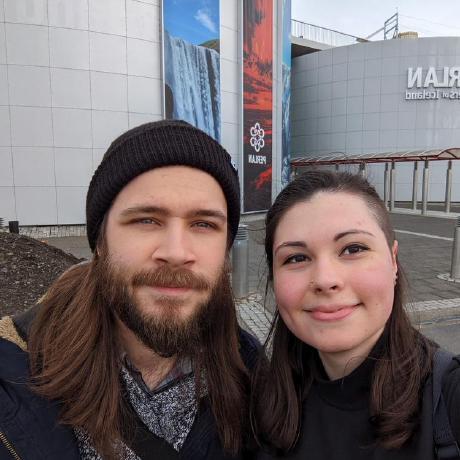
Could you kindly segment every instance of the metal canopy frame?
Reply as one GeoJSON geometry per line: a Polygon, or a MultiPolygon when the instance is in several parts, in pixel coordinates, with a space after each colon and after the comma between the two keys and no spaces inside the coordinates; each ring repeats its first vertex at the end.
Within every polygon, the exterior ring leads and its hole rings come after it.
{"type": "Polygon", "coordinates": [[[332,152],[325,154],[317,155],[306,157],[299,157],[291,159],[291,166],[295,168],[299,167],[315,165],[329,165],[352,164],[381,163],[407,162],[422,161],[460,160],[460,148],[449,148],[447,149],[415,150],[399,151],[395,151],[380,153],[369,153],[349,155],[343,152],[332,152]]]}
{"type": "Polygon", "coordinates": [[[390,210],[395,210],[396,180],[396,162],[414,162],[412,190],[412,210],[417,211],[419,174],[418,169],[419,162],[423,162],[422,203],[421,215],[426,215],[428,210],[429,174],[429,162],[434,161],[447,161],[445,199],[444,213],[449,213],[451,208],[452,176],[452,160],[460,160],[460,148],[448,148],[446,149],[416,150],[398,151],[379,153],[371,153],[348,155],[343,152],[331,152],[327,154],[292,159],[290,163],[294,173],[298,173],[296,168],[311,166],[334,165],[338,169],[340,164],[359,164],[361,175],[367,175],[366,165],[372,163],[385,163],[384,180],[384,196],[383,201],[390,210]]]}

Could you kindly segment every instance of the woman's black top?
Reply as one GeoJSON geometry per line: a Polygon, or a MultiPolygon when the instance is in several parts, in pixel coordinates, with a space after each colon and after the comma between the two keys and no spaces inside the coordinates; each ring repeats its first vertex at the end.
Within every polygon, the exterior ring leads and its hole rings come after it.
{"type": "MultiPolygon", "coordinates": [[[[319,359],[317,361],[317,376],[303,405],[302,423],[300,437],[294,449],[282,458],[310,460],[411,460],[432,460],[436,458],[434,451],[432,417],[432,392],[431,385],[425,385],[419,430],[406,447],[396,450],[386,450],[376,445],[375,435],[370,420],[369,406],[371,378],[376,360],[368,358],[350,374],[344,378],[332,381],[328,379],[319,359]]],[[[453,360],[443,379],[443,392],[453,432],[460,446],[460,361],[453,360]]],[[[257,459],[268,459],[277,457],[261,453],[257,459]]]]}

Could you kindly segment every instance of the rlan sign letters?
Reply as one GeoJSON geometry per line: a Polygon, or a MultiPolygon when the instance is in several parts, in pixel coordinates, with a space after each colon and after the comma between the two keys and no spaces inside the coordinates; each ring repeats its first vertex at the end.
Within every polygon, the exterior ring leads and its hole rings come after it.
{"type": "Polygon", "coordinates": [[[421,67],[414,68],[409,66],[407,74],[407,88],[405,95],[405,100],[433,100],[446,99],[455,100],[460,99],[460,67],[456,66],[454,67],[443,67],[443,69],[437,71],[435,67],[429,67],[425,70],[421,67]]]}

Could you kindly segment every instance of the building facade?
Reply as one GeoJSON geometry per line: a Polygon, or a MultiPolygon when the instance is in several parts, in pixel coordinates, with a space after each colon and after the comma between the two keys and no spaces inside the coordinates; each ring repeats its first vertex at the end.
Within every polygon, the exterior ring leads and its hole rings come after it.
{"type": "MultiPolygon", "coordinates": [[[[85,196],[90,179],[111,140],[131,127],[147,122],[164,118],[163,88],[162,1],[156,0],[0,0],[0,217],[6,220],[19,220],[20,225],[81,224],[85,222],[85,196]]],[[[243,151],[242,104],[242,0],[220,1],[220,64],[221,142],[231,155],[236,165],[241,169],[243,151]]],[[[278,154],[281,143],[281,49],[277,39],[280,33],[280,2],[273,1],[273,196],[280,190],[280,171],[278,154]]]]}
{"type": "MultiPolygon", "coordinates": [[[[344,157],[355,154],[460,147],[460,37],[439,37],[435,38],[406,38],[354,44],[316,52],[293,59],[292,72],[292,157],[315,155],[336,152],[344,157]]],[[[447,161],[430,162],[430,184],[429,201],[444,201],[447,161]]],[[[396,167],[396,200],[411,200],[413,163],[398,163],[396,167]]],[[[453,161],[453,176],[452,200],[460,201],[460,162],[453,161]]],[[[383,192],[383,165],[369,165],[369,176],[379,190],[383,192]]]]}

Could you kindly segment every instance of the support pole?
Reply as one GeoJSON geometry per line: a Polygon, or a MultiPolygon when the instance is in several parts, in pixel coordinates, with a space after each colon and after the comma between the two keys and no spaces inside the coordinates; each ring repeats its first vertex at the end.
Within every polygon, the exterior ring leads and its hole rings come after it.
{"type": "Polygon", "coordinates": [[[361,163],[359,166],[359,172],[362,177],[365,178],[367,177],[367,170],[366,165],[365,163],[361,163]]]}
{"type": "Polygon", "coordinates": [[[418,171],[418,163],[416,160],[414,163],[413,175],[413,179],[412,200],[412,208],[415,212],[417,210],[417,206],[418,196],[417,198],[418,192],[418,176],[419,178],[418,171]]]}
{"type": "Polygon", "coordinates": [[[429,188],[429,161],[425,160],[424,164],[423,179],[422,200],[422,215],[426,215],[427,213],[427,207],[429,188]]]}
{"type": "Polygon", "coordinates": [[[445,207],[444,209],[446,213],[449,213],[451,209],[451,203],[452,181],[452,160],[449,160],[448,163],[446,174],[446,180],[445,201],[445,207]]]}
{"type": "Polygon", "coordinates": [[[460,281],[460,218],[459,216],[456,226],[454,236],[453,248],[451,266],[451,275],[450,273],[452,279],[460,281]]]}
{"type": "Polygon", "coordinates": [[[390,183],[390,211],[393,211],[395,207],[395,201],[396,181],[396,166],[395,162],[391,162],[390,183]]]}
{"type": "Polygon", "coordinates": [[[389,183],[389,163],[385,163],[384,178],[384,203],[388,210],[389,192],[389,188],[390,190],[389,183]]]}
{"type": "Polygon", "coordinates": [[[249,249],[248,245],[249,234],[247,225],[239,224],[232,251],[232,284],[234,296],[237,298],[241,298],[247,295],[249,290],[248,272],[249,258],[249,249]]]}

